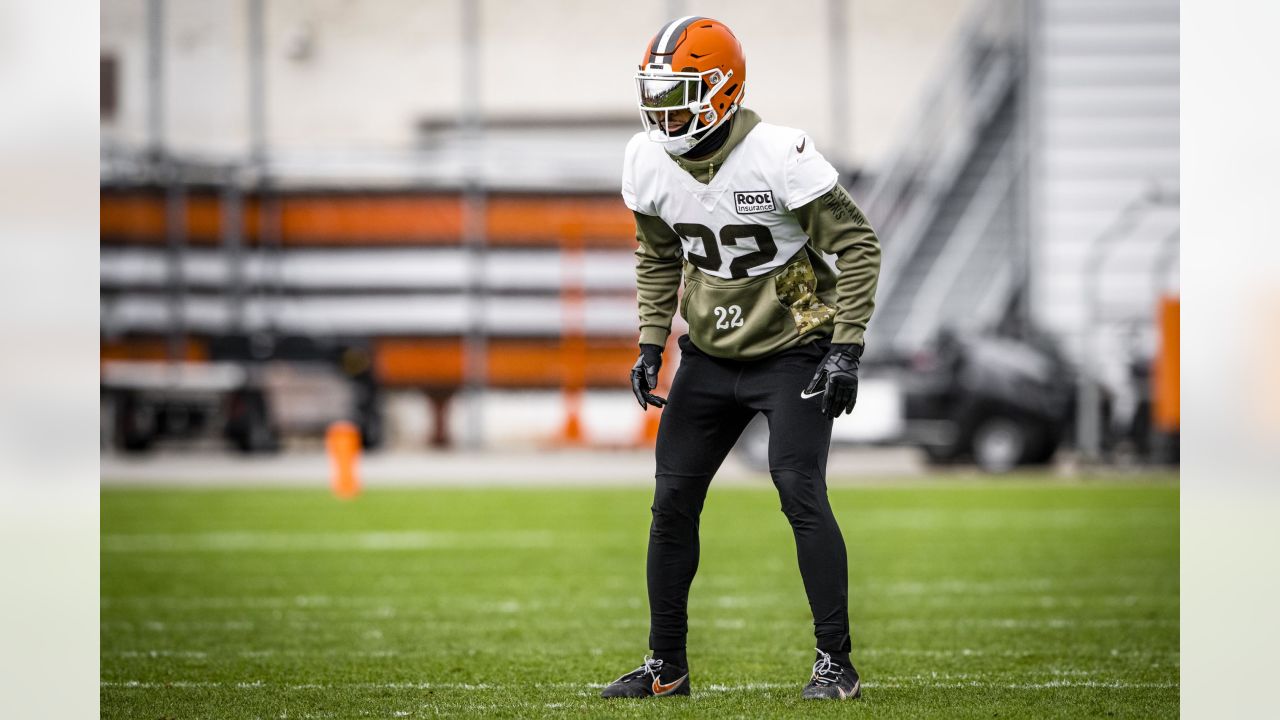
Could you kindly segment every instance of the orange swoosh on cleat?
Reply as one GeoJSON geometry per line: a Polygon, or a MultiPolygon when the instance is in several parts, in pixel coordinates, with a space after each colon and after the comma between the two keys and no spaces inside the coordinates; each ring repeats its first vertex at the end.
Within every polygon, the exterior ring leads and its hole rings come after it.
{"type": "Polygon", "coordinates": [[[671,692],[678,688],[687,678],[687,674],[667,684],[661,684],[656,677],[652,682],[651,689],[655,695],[663,695],[671,692]]]}

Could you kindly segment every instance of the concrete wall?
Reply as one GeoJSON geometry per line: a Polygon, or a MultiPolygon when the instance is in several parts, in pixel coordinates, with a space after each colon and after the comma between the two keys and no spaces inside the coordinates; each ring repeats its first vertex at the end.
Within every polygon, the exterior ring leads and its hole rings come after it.
{"type": "MultiPolygon", "coordinates": [[[[748,103],[771,122],[807,128],[828,156],[857,164],[873,163],[884,154],[907,118],[969,0],[846,0],[847,67],[831,67],[828,23],[830,0],[792,0],[785,5],[757,0],[653,3],[546,0],[537,3],[483,0],[479,4],[482,58],[478,94],[483,114],[524,117],[630,117],[635,113],[631,75],[645,43],[673,12],[693,12],[722,20],[734,28],[748,54],[750,81],[748,103]],[[850,123],[839,132],[832,125],[832,76],[847,84],[850,123]]],[[[451,119],[463,108],[461,0],[266,0],[267,135],[272,148],[292,152],[396,152],[414,148],[421,119],[451,119]]],[[[248,1],[167,0],[164,4],[164,135],[178,152],[222,156],[245,154],[248,144],[248,1]]],[[[103,0],[101,12],[102,51],[119,57],[121,98],[118,116],[103,123],[104,144],[135,148],[147,142],[147,0],[103,0]]]]}

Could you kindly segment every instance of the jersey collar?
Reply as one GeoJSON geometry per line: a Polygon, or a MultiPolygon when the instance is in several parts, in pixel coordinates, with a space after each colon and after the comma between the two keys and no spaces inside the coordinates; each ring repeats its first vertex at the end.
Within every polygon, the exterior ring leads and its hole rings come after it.
{"type": "Polygon", "coordinates": [[[733,150],[761,120],[758,114],[748,108],[740,108],[735,114],[730,134],[721,147],[709,157],[695,160],[669,155],[670,158],[695,180],[704,185],[713,183],[722,166],[733,150]],[[711,174],[713,166],[716,172],[711,174]]]}

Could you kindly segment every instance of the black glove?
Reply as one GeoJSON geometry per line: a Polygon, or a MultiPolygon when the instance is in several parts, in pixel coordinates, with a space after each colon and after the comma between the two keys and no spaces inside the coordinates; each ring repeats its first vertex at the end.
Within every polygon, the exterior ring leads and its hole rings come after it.
{"type": "Polygon", "coordinates": [[[858,384],[858,369],[863,346],[855,344],[832,344],[829,351],[802,396],[807,397],[822,393],[822,412],[833,418],[852,411],[856,403],[858,384]]]}
{"type": "Polygon", "coordinates": [[[665,398],[652,394],[657,385],[659,372],[662,364],[661,354],[664,347],[653,344],[640,344],[641,353],[631,372],[631,386],[634,394],[641,407],[647,410],[647,406],[663,407],[667,402],[665,398]]]}

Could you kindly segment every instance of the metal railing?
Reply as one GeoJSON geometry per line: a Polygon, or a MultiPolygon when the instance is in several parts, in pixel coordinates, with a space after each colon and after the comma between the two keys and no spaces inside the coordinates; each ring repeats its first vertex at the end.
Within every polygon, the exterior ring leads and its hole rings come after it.
{"type": "Polygon", "coordinates": [[[1150,235],[1137,232],[1143,220],[1158,210],[1176,210],[1179,206],[1179,191],[1153,184],[1119,210],[1111,223],[1093,238],[1086,255],[1084,267],[1084,295],[1087,321],[1080,339],[1081,376],[1077,391],[1078,444],[1084,462],[1097,462],[1102,456],[1104,435],[1103,420],[1103,375],[1097,359],[1101,356],[1101,335],[1110,328],[1147,320],[1177,259],[1179,230],[1161,233],[1156,242],[1155,253],[1134,267],[1116,268],[1110,257],[1128,241],[1150,235]],[[1102,277],[1109,268],[1113,272],[1128,270],[1149,274],[1151,282],[1150,304],[1121,316],[1109,315],[1102,298],[1102,277]]]}
{"type": "Polygon", "coordinates": [[[966,208],[947,243],[933,263],[919,291],[911,300],[910,310],[890,341],[894,346],[917,347],[927,342],[940,320],[947,320],[947,304],[954,291],[963,271],[987,238],[991,224],[1013,189],[1014,184],[1020,176],[1017,170],[1021,164],[1016,142],[1006,142],[989,171],[981,181],[977,192],[966,208]]]}
{"type": "Polygon", "coordinates": [[[978,142],[983,129],[990,122],[1019,73],[1017,51],[1021,36],[1020,4],[1009,0],[983,0],[975,5],[943,57],[938,71],[912,114],[913,121],[901,133],[889,158],[865,195],[866,208],[884,242],[879,297],[888,298],[903,274],[902,270],[914,252],[978,142]]]}

